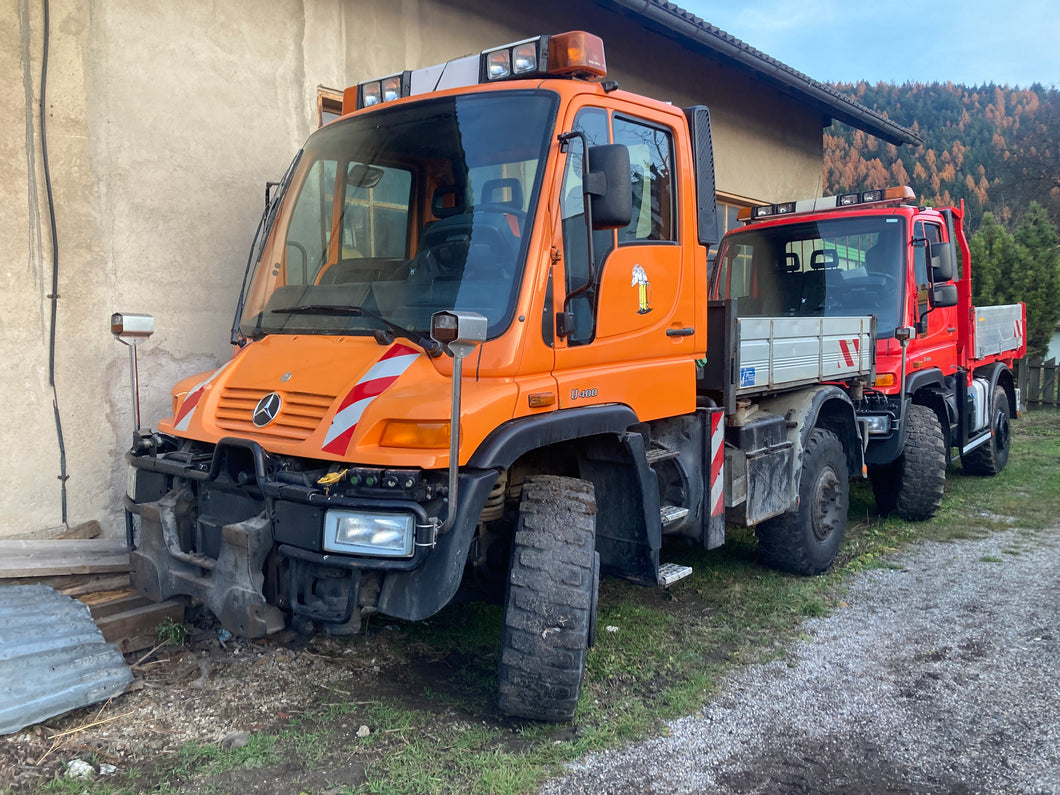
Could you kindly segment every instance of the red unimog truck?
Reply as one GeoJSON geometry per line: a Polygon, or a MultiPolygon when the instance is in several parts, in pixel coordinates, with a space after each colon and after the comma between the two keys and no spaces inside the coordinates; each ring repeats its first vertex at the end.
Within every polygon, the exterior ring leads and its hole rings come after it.
{"type": "Polygon", "coordinates": [[[911,188],[899,187],[756,207],[742,214],[746,227],[728,233],[721,244],[712,279],[712,298],[736,300],[738,317],[813,317],[873,313],[876,317],[876,376],[853,399],[866,442],[865,459],[879,511],[918,521],[933,516],[940,506],[950,451],[956,449],[967,473],[993,476],[1005,466],[1010,448],[1010,419],[1018,413],[1018,397],[1012,367],[1026,353],[1024,304],[978,307],[972,305],[972,262],[963,227],[963,207],[918,208],[911,188]]]}

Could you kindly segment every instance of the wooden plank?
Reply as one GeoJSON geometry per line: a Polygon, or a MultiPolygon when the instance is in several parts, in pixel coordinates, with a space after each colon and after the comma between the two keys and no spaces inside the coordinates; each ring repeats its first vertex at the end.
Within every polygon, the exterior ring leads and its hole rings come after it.
{"type": "Polygon", "coordinates": [[[66,595],[74,597],[78,597],[102,591],[117,590],[130,585],[130,577],[126,574],[119,575],[72,575],[72,579],[76,580],[66,587],[52,586],[56,587],[66,595]]]}
{"type": "Polygon", "coordinates": [[[1042,364],[1039,360],[1030,363],[1030,373],[1027,402],[1028,407],[1035,406],[1039,406],[1041,370],[1042,364]]]}
{"type": "Polygon", "coordinates": [[[129,556],[124,540],[100,539],[51,539],[47,540],[0,540],[0,579],[35,576],[39,577],[52,575],[114,573],[129,571],[129,556]]]}
{"type": "Polygon", "coordinates": [[[138,593],[126,593],[107,600],[87,604],[93,619],[100,619],[110,617],[137,608],[145,607],[155,604],[138,593]]]}
{"type": "Polygon", "coordinates": [[[1043,365],[1043,371],[1040,402],[1045,405],[1056,405],[1055,395],[1056,389],[1056,364],[1054,359],[1050,359],[1043,365]]]}
{"type": "Polygon", "coordinates": [[[72,575],[56,575],[40,577],[32,576],[0,579],[0,586],[32,584],[41,584],[55,589],[67,595],[75,597],[99,591],[114,590],[126,587],[130,581],[129,574],[95,575],[74,574],[72,575]]]}
{"type": "Polygon", "coordinates": [[[59,539],[90,539],[99,537],[102,533],[100,525],[98,521],[92,520],[73,527],[53,537],[59,539]]]}
{"type": "Polygon", "coordinates": [[[184,619],[184,603],[174,600],[159,603],[151,603],[144,606],[135,607],[116,614],[97,619],[95,623],[102,633],[106,641],[117,643],[123,652],[137,650],[133,648],[125,648],[121,641],[129,641],[146,636],[153,638],[155,628],[167,618],[182,623],[184,619]]]}

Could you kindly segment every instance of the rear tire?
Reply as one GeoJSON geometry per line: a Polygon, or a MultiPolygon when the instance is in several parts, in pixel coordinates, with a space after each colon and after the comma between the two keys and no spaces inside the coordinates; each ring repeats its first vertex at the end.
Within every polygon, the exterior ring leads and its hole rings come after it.
{"type": "Polygon", "coordinates": [[[990,424],[992,435],[990,440],[971,451],[966,455],[962,454],[962,466],[967,473],[980,476],[993,476],[1001,472],[1007,463],[1011,441],[1010,417],[1011,413],[1007,393],[999,384],[994,390],[991,407],[990,424]]]}
{"type": "Polygon", "coordinates": [[[835,433],[816,427],[810,433],[802,455],[802,468],[799,485],[799,504],[796,509],[758,524],[756,530],[759,540],[759,548],[767,565],[782,570],[805,575],[820,573],[827,569],[833,561],[843,538],[849,504],[848,468],[842,444],[835,433]]]}
{"type": "Polygon", "coordinates": [[[499,706],[503,714],[551,722],[572,719],[581,690],[586,656],[595,625],[595,604],[598,592],[598,556],[595,550],[595,523],[596,505],[592,483],[578,479],[554,476],[528,477],[523,487],[517,527],[513,543],[505,601],[501,643],[499,679],[499,706]]]}

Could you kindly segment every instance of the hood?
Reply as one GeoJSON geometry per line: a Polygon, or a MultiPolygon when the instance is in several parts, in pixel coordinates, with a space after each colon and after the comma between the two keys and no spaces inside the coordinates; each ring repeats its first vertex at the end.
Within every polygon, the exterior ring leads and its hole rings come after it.
{"type": "Polygon", "coordinates": [[[340,337],[301,335],[270,335],[239,350],[233,358],[218,370],[185,380],[174,391],[174,415],[159,424],[159,431],[211,443],[227,436],[253,440],[270,452],[314,458],[347,459],[365,433],[388,413],[379,411],[379,399],[386,394],[401,396],[402,410],[395,416],[406,418],[410,396],[417,414],[426,419],[448,420],[449,379],[439,371],[421,349],[401,341],[382,347],[372,337],[340,337]]]}

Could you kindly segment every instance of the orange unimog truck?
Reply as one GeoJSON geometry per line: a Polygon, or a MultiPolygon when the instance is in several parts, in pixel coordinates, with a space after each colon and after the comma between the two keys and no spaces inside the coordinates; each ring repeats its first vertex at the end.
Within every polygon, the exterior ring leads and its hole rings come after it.
{"type": "Polygon", "coordinates": [[[691,570],[659,559],[664,534],[682,535],[710,549],[723,543],[726,520],[756,527],[766,562],[807,575],[829,567],[846,526],[848,476],[864,474],[863,439],[851,396],[873,379],[873,317],[791,318],[745,323],[733,311],[735,301],[708,305],[708,247],[718,241],[709,114],[622,92],[605,75],[603,42],[586,33],[534,37],[436,66],[365,82],[345,92],[343,116],[312,135],[270,197],[254,241],[233,329],[234,355],[222,368],[185,379],[172,390],[172,416],[135,435],[126,503],[134,585],[154,600],[184,595],[208,608],[231,631],[255,638],[285,626],[348,634],[369,614],[423,620],[458,598],[477,596],[504,604],[499,683],[501,709],[508,714],[554,721],[573,716],[594,631],[600,573],[665,587],[691,570]]]}
{"type": "Polygon", "coordinates": [[[1024,304],[973,307],[971,255],[963,227],[964,207],[917,207],[913,190],[905,186],[756,207],[741,214],[746,228],[729,232],[722,242],[713,275],[712,298],[736,300],[738,316],[748,320],[757,316],[811,317],[871,312],[877,317],[876,374],[872,383],[853,397],[866,440],[865,460],[879,510],[913,520],[933,517],[940,508],[950,450],[957,449],[965,471],[977,475],[996,475],[1007,463],[1010,441],[1009,419],[1017,415],[1019,399],[1012,367],[1026,352],[1024,304]]]}

